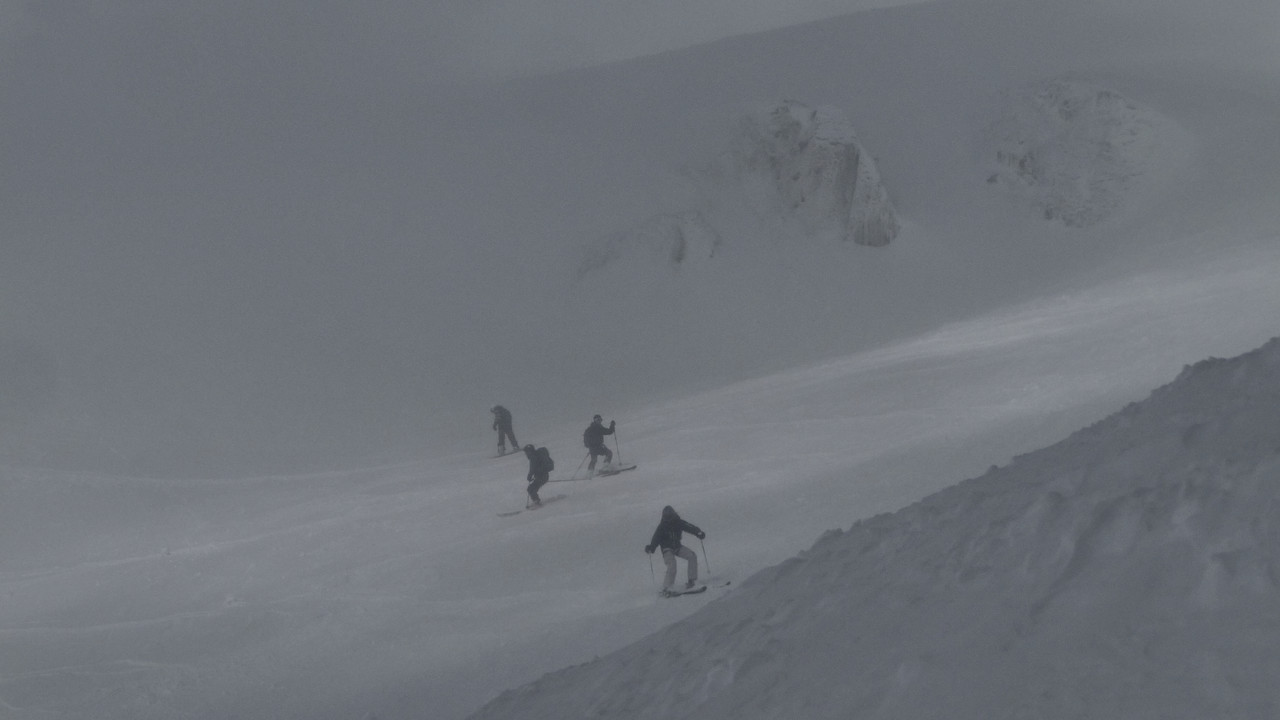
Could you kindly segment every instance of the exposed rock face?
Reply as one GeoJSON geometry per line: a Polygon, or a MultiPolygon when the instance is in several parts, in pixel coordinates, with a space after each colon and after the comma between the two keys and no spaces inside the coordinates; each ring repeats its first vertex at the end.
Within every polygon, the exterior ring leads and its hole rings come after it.
{"type": "Polygon", "coordinates": [[[827,107],[812,108],[790,101],[744,119],[730,155],[750,199],[764,207],[774,207],[782,217],[797,220],[808,234],[833,235],[866,246],[885,246],[898,234],[898,222],[872,157],[860,146],[851,123],[838,109],[827,107]]]}
{"type": "Polygon", "coordinates": [[[988,128],[984,153],[990,165],[987,181],[1008,191],[1014,198],[1033,207],[1046,218],[1073,227],[1087,227],[1109,218],[1153,185],[1176,174],[1170,166],[1186,148],[1181,129],[1168,118],[1109,89],[1076,80],[1055,79],[1015,91],[1007,97],[1001,118],[988,128]]]}

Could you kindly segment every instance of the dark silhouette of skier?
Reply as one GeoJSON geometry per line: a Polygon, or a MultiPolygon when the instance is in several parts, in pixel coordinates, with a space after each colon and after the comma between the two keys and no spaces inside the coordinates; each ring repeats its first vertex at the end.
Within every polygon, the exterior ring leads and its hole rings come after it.
{"type": "Polygon", "coordinates": [[[604,442],[604,436],[615,433],[616,421],[611,421],[607,428],[603,425],[601,415],[593,415],[593,421],[583,433],[583,441],[590,454],[590,461],[588,465],[588,476],[593,476],[598,456],[604,456],[605,462],[603,469],[607,470],[611,468],[613,455],[604,442]]]}
{"type": "Polygon", "coordinates": [[[705,533],[698,527],[682,519],[671,506],[665,506],[662,511],[661,521],[654,532],[650,544],[645,546],[645,553],[652,554],[657,548],[661,549],[666,568],[662,590],[662,594],[669,594],[675,581],[677,569],[676,557],[684,559],[687,564],[687,581],[684,589],[690,589],[695,586],[698,574],[698,560],[695,552],[681,544],[682,532],[688,532],[701,539],[705,538],[705,533]]]}
{"type": "Polygon", "coordinates": [[[530,500],[530,507],[536,507],[542,504],[538,493],[539,489],[549,481],[549,472],[555,468],[548,449],[544,447],[535,449],[534,445],[530,444],[524,446],[523,450],[529,461],[529,467],[526,480],[528,484],[527,489],[530,500]]]}
{"type": "Polygon", "coordinates": [[[506,454],[505,439],[510,438],[512,452],[520,448],[514,435],[512,423],[512,415],[507,409],[500,405],[495,405],[490,409],[494,416],[493,429],[498,432],[498,449],[500,454],[506,454]]]}

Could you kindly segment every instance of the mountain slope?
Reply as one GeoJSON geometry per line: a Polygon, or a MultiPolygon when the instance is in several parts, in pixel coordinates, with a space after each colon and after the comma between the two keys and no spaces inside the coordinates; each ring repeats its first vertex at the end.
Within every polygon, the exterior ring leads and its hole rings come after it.
{"type": "MultiPolygon", "coordinates": [[[[129,24],[126,42],[44,37],[0,75],[12,108],[4,186],[0,441],[10,468],[0,478],[0,714],[20,720],[460,718],[507,688],[627,647],[725,594],[659,601],[642,547],[666,503],[709,531],[704,560],[732,585],[743,637],[690,635],[727,649],[719,678],[773,673],[769,642],[792,659],[835,613],[800,591],[812,617],[788,610],[786,583],[739,582],[810,547],[822,533],[910,503],[1115,412],[1201,357],[1235,355],[1280,332],[1280,161],[1275,2],[951,0],[852,16],[585,71],[483,87],[441,88],[362,64],[331,41],[307,49],[347,69],[312,85],[291,52],[307,44],[298,24],[238,35],[254,18],[200,26],[197,45],[167,25],[129,24]],[[676,182],[681,164],[721,146],[744,105],[788,99],[839,108],[875,160],[903,230],[887,247],[798,245],[743,211],[731,243],[701,233],[676,182]],[[521,456],[493,459],[487,407],[499,401],[515,411],[518,438],[551,448],[563,479],[582,459],[581,430],[593,412],[620,422],[614,446],[641,468],[618,478],[556,485],[571,497],[538,512],[498,518],[524,502],[521,456]],[[1098,168],[1109,213],[1069,228],[988,181],[1005,143],[1048,150],[1053,172],[1031,176],[1055,203],[1098,168]],[[622,230],[670,240],[671,217],[684,235],[685,263],[633,263],[574,283],[586,248],[622,230]],[[1034,89],[1066,87],[1128,100],[1076,127],[1043,122],[1034,89]],[[133,477],[162,467],[248,476],[214,481],[133,477]],[[1137,121],[1136,155],[1125,155],[1110,120],[1137,121]],[[262,476],[295,460],[326,474],[262,476]],[[93,474],[54,473],[66,450],[93,474]],[[1091,167],[1078,139],[1119,161],[1091,167]]],[[[946,533],[895,536],[884,557],[930,560],[912,575],[863,568],[843,537],[875,535],[898,521],[887,515],[820,544],[829,577],[803,580],[839,598],[844,566],[861,568],[905,608],[865,595],[859,611],[901,634],[865,633],[866,644],[895,664],[836,679],[883,712],[940,696],[948,682],[932,657],[976,639],[942,621],[961,616],[1012,648],[1002,607],[980,603],[1010,586],[1029,665],[1108,656],[1072,607],[1092,617],[1099,577],[1140,602],[1142,576],[1112,570],[1106,548],[1135,546],[1133,516],[1212,535],[1137,501],[1161,490],[1046,488],[1044,507],[1004,485],[1028,480],[1014,464],[904,515],[946,533]],[[1036,635],[1053,621],[1077,630],[1085,651],[1069,656],[1071,639],[1036,635]],[[928,616],[935,581],[955,591],[957,606],[928,616]],[[983,560],[1034,565],[1025,576],[983,560]]],[[[1182,569],[1155,550],[1142,556],[1167,570],[1173,613],[1189,608],[1187,586],[1206,577],[1196,598],[1242,597],[1194,547],[1182,569]]],[[[1226,702],[1254,680],[1195,648],[1175,662],[1226,702]]],[[[1205,434],[1213,458],[1214,421],[1185,419],[1167,407],[1187,440],[1158,456],[1139,449],[1106,467],[1168,468],[1205,434]]],[[[816,702],[801,678],[750,691],[768,708],[816,702]]],[[[990,698],[998,680],[970,675],[967,693],[990,698]]],[[[647,658],[636,659],[637,683],[662,686],[647,658]]],[[[766,572],[789,578],[811,561],[801,558],[766,572]]],[[[1245,552],[1238,577],[1256,583],[1255,561],[1245,552]]],[[[626,693],[640,714],[653,697],[626,693]]],[[[1063,706],[1082,696],[1050,688],[1063,706]]]]}
{"type": "Polygon", "coordinates": [[[1280,460],[1280,340],[1233,360],[1202,361],[1148,398],[1062,441],[898,511],[859,522],[846,532],[830,532],[801,556],[754,575],[731,594],[658,634],[598,661],[553,674],[499,698],[473,717],[480,720],[582,717],[677,718],[973,718],[1156,716],[1174,718],[1266,716],[1280,703],[1273,681],[1280,661],[1268,645],[1280,628],[1280,616],[1268,600],[1280,586],[1280,491],[1273,484],[1280,460]]]}

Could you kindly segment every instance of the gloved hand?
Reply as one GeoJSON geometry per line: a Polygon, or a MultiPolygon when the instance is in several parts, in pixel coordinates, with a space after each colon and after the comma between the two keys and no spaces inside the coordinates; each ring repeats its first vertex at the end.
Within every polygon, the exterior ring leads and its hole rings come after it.
{"type": "Polygon", "coordinates": [[[615,429],[616,425],[616,420],[611,420],[610,424],[610,428],[611,430],[615,429]]]}
{"type": "Polygon", "coordinates": [[[647,554],[653,554],[655,551],[655,546],[651,545],[646,545],[644,549],[647,554]]]}
{"type": "Polygon", "coordinates": [[[705,539],[706,535],[706,533],[701,531],[696,535],[701,541],[701,539],[705,539]]]}

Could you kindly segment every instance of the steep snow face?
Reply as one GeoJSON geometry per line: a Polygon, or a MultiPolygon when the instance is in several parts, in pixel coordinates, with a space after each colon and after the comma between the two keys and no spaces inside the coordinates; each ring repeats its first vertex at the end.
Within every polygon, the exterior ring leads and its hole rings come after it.
{"type": "Polygon", "coordinates": [[[597,661],[546,676],[536,683],[504,694],[473,716],[479,720],[579,717],[675,718],[892,718],[1163,717],[1271,717],[1280,703],[1274,683],[1280,664],[1272,645],[1280,624],[1273,600],[1280,583],[1280,537],[1275,480],[1280,464],[1280,340],[1233,360],[1202,361],[1150,397],[1058,443],[906,507],[827,534],[809,552],[751,577],[740,588],[655,636],[597,661]]]}
{"type": "Polygon", "coordinates": [[[989,171],[988,182],[1002,188],[1019,201],[1034,208],[1046,218],[1073,227],[1086,227],[1103,221],[1128,204],[1139,203],[1154,193],[1163,181],[1178,174],[1176,170],[1190,155],[1190,137],[1168,118],[1110,89],[1086,82],[1059,78],[1027,86],[1006,96],[1003,116],[986,129],[984,155],[989,171]]]}

